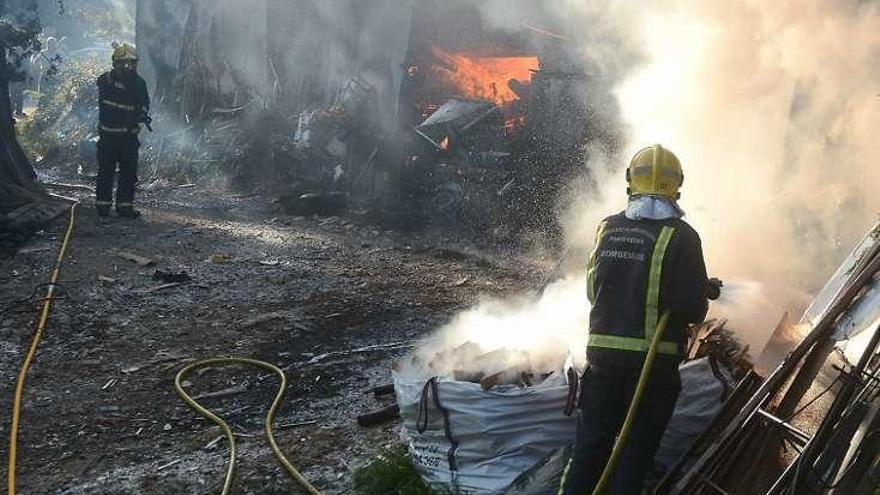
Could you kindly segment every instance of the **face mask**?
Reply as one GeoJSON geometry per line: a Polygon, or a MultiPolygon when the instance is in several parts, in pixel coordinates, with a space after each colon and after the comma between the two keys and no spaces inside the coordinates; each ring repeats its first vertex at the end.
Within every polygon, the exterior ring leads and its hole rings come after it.
{"type": "Polygon", "coordinates": [[[131,77],[136,73],[137,65],[132,63],[122,63],[114,65],[114,71],[119,75],[126,78],[131,77]]]}

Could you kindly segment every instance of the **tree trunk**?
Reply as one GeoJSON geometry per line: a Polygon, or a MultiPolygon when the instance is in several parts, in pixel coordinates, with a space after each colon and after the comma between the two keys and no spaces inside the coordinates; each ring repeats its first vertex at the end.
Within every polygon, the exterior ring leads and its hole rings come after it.
{"type": "Polygon", "coordinates": [[[36,180],[36,176],[30,163],[24,154],[16,138],[9,91],[9,81],[0,76],[0,213],[6,213],[12,210],[32,201],[34,197],[39,197],[42,191],[36,180]]]}
{"type": "Polygon", "coordinates": [[[5,58],[6,45],[0,44],[0,74],[0,256],[7,254],[23,242],[34,231],[65,212],[69,207],[68,203],[47,194],[37,180],[33,167],[17,141],[9,89],[9,79],[10,69],[5,58]]]}

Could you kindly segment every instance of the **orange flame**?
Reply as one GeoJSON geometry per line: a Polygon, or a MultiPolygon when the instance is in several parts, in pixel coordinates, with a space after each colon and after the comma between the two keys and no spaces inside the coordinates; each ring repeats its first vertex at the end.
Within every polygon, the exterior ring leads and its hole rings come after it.
{"type": "Polygon", "coordinates": [[[450,67],[436,66],[435,75],[457,91],[464,97],[487,100],[499,105],[510,103],[519,98],[508,86],[508,80],[529,81],[531,77],[530,69],[538,69],[538,57],[475,57],[447,52],[437,47],[432,47],[432,53],[450,67]]]}

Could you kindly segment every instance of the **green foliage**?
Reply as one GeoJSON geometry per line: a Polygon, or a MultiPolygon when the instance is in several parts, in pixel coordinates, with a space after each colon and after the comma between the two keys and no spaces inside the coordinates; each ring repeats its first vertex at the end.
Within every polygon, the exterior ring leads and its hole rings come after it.
{"type": "Polygon", "coordinates": [[[19,139],[24,148],[33,155],[48,157],[59,157],[62,162],[75,163],[80,160],[73,149],[66,149],[74,144],[87,139],[95,132],[97,121],[97,90],[95,82],[100,74],[106,69],[104,60],[93,56],[70,60],[61,66],[59,74],[43,79],[40,90],[33,89],[26,92],[36,102],[37,110],[35,117],[26,120],[19,126],[19,139]]]}
{"type": "Polygon", "coordinates": [[[18,81],[22,79],[23,75],[20,70],[22,62],[27,58],[41,49],[39,35],[42,30],[36,2],[8,1],[0,1],[0,58],[0,78],[11,81],[18,81]]]}
{"type": "MultiPolygon", "coordinates": [[[[133,39],[135,22],[134,18],[135,10],[135,2],[124,0],[67,0],[63,9],[54,9],[47,6],[42,9],[43,17],[43,22],[46,32],[58,38],[64,38],[74,46],[83,45],[82,40],[92,40],[106,43],[109,51],[109,41],[116,40],[128,40],[133,39]]],[[[40,0],[46,3],[50,0],[40,0]]]]}
{"type": "Polygon", "coordinates": [[[90,57],[88,58],[72,59],[62,66],[58,75],[46,80],[41,92],[37,97],[41,120],[52,122],[72,111],[83,110],[91,112],[97,109],[97,94],[96,81],[99,75],[108,68],[104,60],[98,57],[90,57]]]}
{"type": "Polygon", "coordinates": [[[425,485],[405,450],[401,448],[387,450],[382,453],[374,460],[354,473],[353,481],[355,494],[362,495],[430,495],[434,493],[425,485]]]}

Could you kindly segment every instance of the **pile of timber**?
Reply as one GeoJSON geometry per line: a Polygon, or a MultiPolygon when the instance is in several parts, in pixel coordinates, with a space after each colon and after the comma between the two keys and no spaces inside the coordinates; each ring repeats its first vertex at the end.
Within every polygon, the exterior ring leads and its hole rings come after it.
{"type": "Polygon", "coordinates": [[[727,328],[727,319],[711,319],[698,326],[693,327],[690,331],[686,357],[688,361],[707,357],[716,364],[720,364],[729,371],[734,378],[739,379],[754,367],[753,359],[748,345],[744,345],[733,330],[727,328]]]}
{"type": "MultiPolygon", "coordinates": [[[[538,362],[532,354],[526,351],[504,348],[487,351],[480,345],[470,341],[458,346],[434,353],[427,360],[417,353],[406,364],[415,367],[425,366],[437,374],[450,377],[457,381],[477,383],[487,392],[497,386],[512,385],[523,387],[531,387],[543,383],[552,373],[546,362],[538,362]]],[[[561,369],[564,362],[560,361],[556,367],[561,369]]],[[[395,368],[399,370],[403,363],[398,363],[395,368]]]]}

